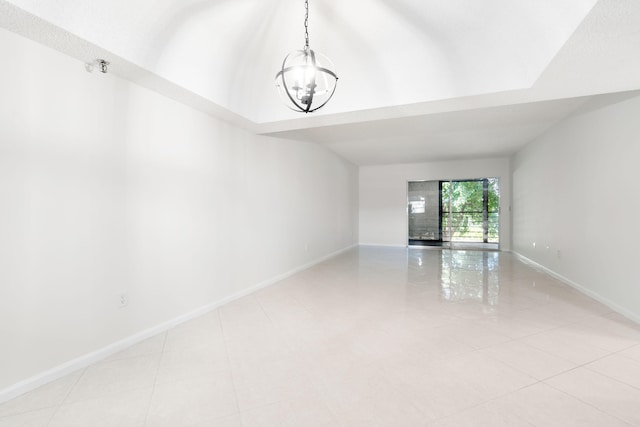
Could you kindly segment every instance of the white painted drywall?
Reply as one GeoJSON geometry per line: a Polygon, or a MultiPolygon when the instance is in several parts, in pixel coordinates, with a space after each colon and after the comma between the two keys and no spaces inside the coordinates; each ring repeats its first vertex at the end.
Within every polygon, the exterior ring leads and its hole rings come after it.
{"type": "Polygon", "coordinates": [[[171,319],[357,243],[357,168],[319,145],[256,136],[110,74],[88,73],[79,62],[0,28],[0,165],[0,391],[32,376],[171,319]],[[129,300],[127,308],[118,309],[118,293],[127,290],[129,300]]]}
{"type": "Polygon", "coordinates": [[[510,199],[510,178],[509,159],[505,158],[456,161],[449,161],[409,164],[372,166],[361,166],[359,172],[359,236],[361,244],[405,246],[407,242],[407,181],[432,180],[467,179],[490,177],[500,177],[501,194],[500,203],[501,212],[500,223],[500,248],[508,251],[510,247],[510,217],[509,213],[510,199]]]}
{"type": "Polygon", "coordinates": [[[640,271],[637,266],[638,260],[640,197],[640,168],[637,163],[640,156],[640,91],[592,98],[582,109],[524,148],[513,158],[513,246],[514,250],[583,288],[588,293],[605,302],[631,317],[640,320],[640,271]]]}

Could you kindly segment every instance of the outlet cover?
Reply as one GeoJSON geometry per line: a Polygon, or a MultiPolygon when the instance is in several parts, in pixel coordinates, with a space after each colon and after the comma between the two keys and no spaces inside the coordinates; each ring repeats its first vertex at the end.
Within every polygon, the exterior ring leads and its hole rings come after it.
{"type": "Polygon", "coordinates": [[[128,296],[126,291],[123,291],[118,294],[118,306],[119,308],[123,308],[127,306],[128,304],[128,296]]]}

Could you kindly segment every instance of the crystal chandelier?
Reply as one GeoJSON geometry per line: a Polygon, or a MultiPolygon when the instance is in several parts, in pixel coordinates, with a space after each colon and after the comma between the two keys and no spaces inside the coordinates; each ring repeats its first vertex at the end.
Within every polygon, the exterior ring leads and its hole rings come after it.
{"type": "Polygon", "coordinates": [[[307,113],[315,111],[324,106],[331,98],[335,91],[338,79],[331,61],[325,56],[312,50],[309,46],[308,19],[309,13],[308,0],[305,0],[305,45],[303,49],[289,53],[285,58],[282,64],[282,68],[275,76],[277,89],[287,105],[291,110],[307,113]]]}

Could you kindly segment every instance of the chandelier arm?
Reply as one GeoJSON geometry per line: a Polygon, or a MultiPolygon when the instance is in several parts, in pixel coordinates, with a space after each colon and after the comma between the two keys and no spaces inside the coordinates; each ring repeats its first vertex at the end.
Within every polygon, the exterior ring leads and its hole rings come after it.
{"type": "Polygon", "coordinates": [[[321,72],[323,72],[330,75],[336,79],[337,81],[338,79],[338,75],[337,77],[336,73],[329,69],[324,67],[320,67],[316,66],[316,69],[321,72]]]}
{"type": "Polygon", "coordinates": [[[325,105],[330,101],[332,97],[335,92],[337,86],[335,84],[331,92],[331,93],[327,99],[320,105],[308,111],[311,113],[321,108],[325,105]]]}

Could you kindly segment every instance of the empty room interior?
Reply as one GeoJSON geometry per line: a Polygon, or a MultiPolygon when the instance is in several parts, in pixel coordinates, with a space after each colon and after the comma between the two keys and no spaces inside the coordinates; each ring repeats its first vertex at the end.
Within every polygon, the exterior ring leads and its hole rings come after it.
{"type": "Polygon", "coordinates": [[[636,268],[640,238],[640,4],[638,0],[440,1],[217,0],[161,1],[0,0],[0,427],[265,427],[640,426],[640,268],[636,268]]]}

